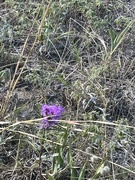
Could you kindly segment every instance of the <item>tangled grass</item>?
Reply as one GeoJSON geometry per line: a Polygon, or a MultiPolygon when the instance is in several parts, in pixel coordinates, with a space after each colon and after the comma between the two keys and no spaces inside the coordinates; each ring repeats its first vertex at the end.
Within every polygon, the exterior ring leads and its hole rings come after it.
{"type": "Polygon", "coordinates": [[[62,180],[104,179],[109,180],[124,179],[134,179],[135,169],[135,132],[135,57],[134,53],[135,45],[135,16],[134,11],[135,5],[133,0],[105,1],[100,0],[92,1],[80,0],[79,2],[74,0],[48,1],[7,1],[0,4],[0,114],[0,179],[7,180],[33,180],[37,179],[62,180]],[[44,104],[54,105],[55,104],[64,107],[65,111],[58,124],[45,130],[39,128],[39,124],[43,119],[41,113],[41,106],[44,104]]]}

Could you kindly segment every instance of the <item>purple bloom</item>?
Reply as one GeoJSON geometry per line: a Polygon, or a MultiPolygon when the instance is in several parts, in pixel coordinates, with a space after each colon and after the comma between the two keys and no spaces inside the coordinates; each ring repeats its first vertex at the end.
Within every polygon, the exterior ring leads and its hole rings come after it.
{"type": "Polygon", "coordinates": [[[42,108],[41,112],[42,114],[45,118],[42,122],[40,126],[41,128],[45,128],[45,129],[56,124],[58,119],[60,118],[62,113],[63,113],[64,110],[65,109],[60,106],[56,105],[43,105],[42,108]],[[50,120],[52,121],[49,121],[50,120]]]}

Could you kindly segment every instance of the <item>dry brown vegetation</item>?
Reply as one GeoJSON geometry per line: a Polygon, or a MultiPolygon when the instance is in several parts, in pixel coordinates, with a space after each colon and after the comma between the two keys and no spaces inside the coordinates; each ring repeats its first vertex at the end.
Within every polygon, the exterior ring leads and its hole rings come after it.
{"type": "Polygon", "coordinates": [[[135,93],[135,56],[134,52],[135,46],[135,4],[134,0],[98,0],[92,1],[83,0],[39,1],[33,0],[29,1],[7,0],[0,4],[0,134],[0,179],[5,180],[34,180],[38,179],[61,180],[81,180],[86,179],[92,180],[96,179],[107,180],[134,180],[135,172],[135,93]],[[46,130],[44,138],[43,131],[38,126],[42,118],[41,113],[41,104],[57,104],[65,107],[65,112],[58,125],[46,130]]]}

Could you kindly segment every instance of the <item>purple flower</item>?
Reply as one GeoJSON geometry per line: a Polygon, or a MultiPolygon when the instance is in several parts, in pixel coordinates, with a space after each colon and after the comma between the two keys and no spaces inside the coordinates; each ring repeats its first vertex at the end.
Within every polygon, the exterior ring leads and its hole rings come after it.
{"type": "Polygon", "coordinates": [[[43,105],[42,108],[41,112],[42,114],[45,118],[41,123],[40,126],[41,128],[45,128],[45,129],[56,124],[58,119],[60,118],[62,113],[63,113],[64,110],[65,109],[60,106],[56,105],[43,105]],[[49,121],[50,120],[52,121],[49,121]]]}

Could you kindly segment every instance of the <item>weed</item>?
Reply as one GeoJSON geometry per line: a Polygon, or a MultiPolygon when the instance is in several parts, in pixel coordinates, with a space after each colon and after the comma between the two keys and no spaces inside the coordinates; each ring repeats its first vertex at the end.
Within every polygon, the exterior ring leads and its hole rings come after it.
{"type": "Polygon", "coordinates": [[[101,0],[91,1],[82,0],[78,1],[73,0],[47,1],[27,1],[25,2],[8,0],[0,4],[0,95],[0,179],[42,179],[57,180],[64,179],[68,180],[98,179],[133,179],[135,174],[134,153],[134,129],[135,105],[134,96],[135,88],[134,31],[134,20],[133,1],[105,1],[101,0]],[[49,104],[49,106],[43,106],[42,115],[41,110],[43,104],[49,104]],[[59,104],[59,106],[54,106],[54,104],[59,104]],[[65,110],[62,116],[63,108],[65,110]],[[42,128],[38,127],[40,123],[42,128]]]}

